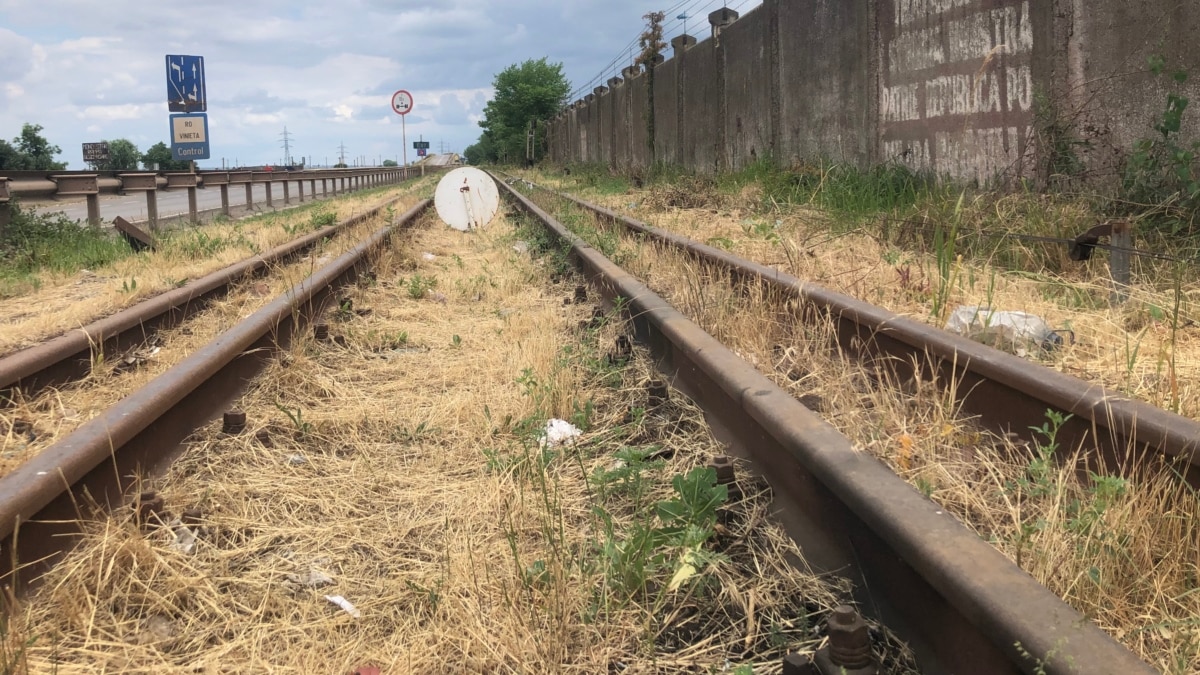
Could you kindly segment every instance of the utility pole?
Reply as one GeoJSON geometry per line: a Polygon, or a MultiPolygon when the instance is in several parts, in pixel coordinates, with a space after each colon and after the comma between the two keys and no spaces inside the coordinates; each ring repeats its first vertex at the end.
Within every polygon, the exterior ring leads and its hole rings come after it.
{"type": "Polygon", "coordinates": [[[339,164],[345,164],[345,148],[344,142],[339,145],[339,164]]]}
{"type": "Polygon", "coordinates": [[[285,152],[284,159],[284,163],[289,166],[293,164],[290,152],[291,139],[293,135],[290,135],[285,125],[281,135],[282,141],[282,146],[285,152]]]}

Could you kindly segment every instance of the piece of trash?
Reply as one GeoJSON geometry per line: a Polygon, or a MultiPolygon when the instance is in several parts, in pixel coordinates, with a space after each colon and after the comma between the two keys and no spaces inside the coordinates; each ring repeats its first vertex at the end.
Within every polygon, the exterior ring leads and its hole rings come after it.
{"type": "Polygon", "coordinates": [[[179,523],[174,529],[175,537],[170,546],[172,549],[187,555],[194,553],[197,541],[195,532],[190,528],[179,523]]]}
{"type": "Polygon", "coordinates": [[[311,569],[306,575],[292,574],[287,575],[288,580],[296,584],[313,588],[317,588],[335,583],[333,578],[326,574],[316,569],[311,569]]]}
{"type": "Polygon", "coordinates": [[[361,612],[351,603],[343,597],[339,595],[325,595],[324,598],[328,601],[338,606],[346,612],[356,619],[361,618],[361,612]]]}
{"type": "Polygon", "coordinates": [[[308,461],[304,455],[300,454],[292,454],[287,459],[288,463],[293,466],[299,466],[307,463],[308,461]]]}
{"type": "Polygon", "coordinates": [[[433,291],[429,291],[428,295],[430,300],[443,304],[447,304],[447,296],[440,292],[433,291]]]}
{"type": "Polygon", "coordinates": [[[429,252],[424,252],[421,257],[426,261],[432,261],[436,260],[437,256],[429,252]]]}
{"type": "Polygon", "coordinates": [[[1010,351],[1020,351],[1021,344],[1034,344],[1046,350],[1052,350],[1062,346],[1067,338],[1073,343],[1073,334],[1069,331],[1058,331],[1051,328],[1041,317],[1021,311],[997,311],[985,306],[963,306],[956,307],[949,317],[944,329],[986,344],[1010,351]]]}
{"type": "Polygon", "coordinates": [[[530,248],[528,243],[524,241],[518,241],[512,246],[513,250],[520,254],[525,254],[529,252],[530,248]]]}
{"type": "Polygon", "coordinates": [[[144,645],[169,640],[174,634],[174,625],[171,620],[161,615],[154,614],[144,619],[138,633],[133,636],[133,643],[144,645]]]}
{"type": "Polygon", "coordinates": [[[540,438],[540,444],[545,447],[556,447],[562,445],[574,445],[575,439],[582,434],[581,430],[563,419],[553,418],[547,421],[546,426],[540,438]]]}

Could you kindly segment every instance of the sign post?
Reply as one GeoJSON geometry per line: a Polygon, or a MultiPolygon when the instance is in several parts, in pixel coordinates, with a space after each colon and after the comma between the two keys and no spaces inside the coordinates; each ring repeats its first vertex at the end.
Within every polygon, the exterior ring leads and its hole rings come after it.
{"type": "Polygon", "coordinates": [[[407,166],[407,149],[405,116],[412,110],[413,104],[413,97],[407,90],[398,90],[393,95],[391,99],[391,109],[402,117],[402,144],[404,159],[404,166],[407,166]]]}
{"type": "Polygon", "coordinates": [[[171,148],[173,160],[190,160],[193,174],[195,171],[195,159],[209,159],[211,155],[208,137],[207,104],[204,63],[203,56],[181,55],[166,55],[167,94],[169,111],[176,114],[169,115],[169,124],[171,131],[171,148]]]}

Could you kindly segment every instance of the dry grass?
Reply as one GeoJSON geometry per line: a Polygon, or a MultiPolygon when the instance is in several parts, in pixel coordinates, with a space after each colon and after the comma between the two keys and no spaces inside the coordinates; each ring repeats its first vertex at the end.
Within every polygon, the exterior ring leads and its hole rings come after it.
{"type": "MultiPolygon", "coordinates": [[[[584,329],[592,308],[563,302],[574,284],[547,284],[553,256],[538,261],[512,251],[512,223],[503,218],[486,231],[466,236],[434,224],[401,238],[377,263],[377,281],[353,292],[354,307],[374,311],[333,323],[332,332],[345,335],[345,347],[302,340],[239,401],[252,425],[245,435],[227,438],[211,427],[195,434],[184,457],[154,485],[175,514],[194,507],[202,514],[195,554],[174,551],[167,529],[144,535],[123,513],[93,523],[84,542],[14,614],[9,642],[33,639],[23,661],[29,672],[244,672],[341,673],[372,664],[388,672],[712,672],[740,662],[755,662],[755,672],[777,672],[784,651],[816,647],[822,615],[846,596],[845,582],[804,573],[791,565],[799,551],[769,519],[769,493],[760,481],[743,477],[706,548],[709,563],[677,591],[665,591],[682,551],[665,545],[639,561],[651,567],[642,584],[622,585],[611,557],[630,548],[629,532],[653,524],[652,505],[673,495],[670,482],[723,450],[709,435],[698,408],[676,393],[668,404],[644,412],[651,365],[639,348],[624,366],[605,358],[623,324],[615,319],[584,329]],[[571,419],[587,430],[576,446],[545,452],[535,438],[548,415],[571,419]],[[357,620],[322,598],[343,595],[362,612],[357,620]],[[633,447],[655,456],[621,465],[615,454],[633,447]],[[311,589],[314,569],[332,582],[311,589]]],[[[903,650],[883,644],[889,672],[906,672],[903,650]]]]}
{"type": "Polygon", "coordinates": [[[314,214],[331,213],[340,221],[375,207],[398,195],[428,192],[433,184],[433,177],[402,186],[366,191],[283,211],[270,213],[233,222],[215,223],[171,232],[164,236],[160,251],[129,256],[107,267],[70,274],[44,272],[38,275],[38,289],[28,294],[0,300],[0,313],[7,319],[0,327],[0,354],[5,354],[79,327],[150,297],[287,242],[313,229],[314,214]]]}
{"type": "MultiPolygon", "coordinates": [[[[811,326],[794,319],[797,307],[755,285],[743,288],[731,283],[728,273],[682,258],[675,251],[620,236],[615,256],[687,315],[826,418],[860,448],[880,458],[934,501],[941,503],[1044,584],[1152,664],[1168,673],[1200,673],[1200,561],[1200,497],[1169,472],[1120,479],[1099,474],[1081,483],[1071,461],[1059,466],[1038,456],[1049,456],[1054,440],[1044,435],[1035,447],[1021,447],[982,431],[957,409],[951,387],[925,381],[894,381],[885,369],[844,358],[835,347],[833,325],[811,326]]],[[[595,240],[605,225],[560,202],[558,211],[583,224],[579,232],[595,240]]],[[[833,265],[833,256],[819,256],[808,265],[833,265]]]]}
{"type": "MultiPolygon", "coordinates": [[[[958,305],[983,305],[1041,315],[1052,328],[1074,331],[1075,345],[1048,355],[1031,348],[1027,356],[1048,366],[1198,420],[1200,413],[1200,285],[1185,274],[1176,293],[1175,279],[1159,270],[1151,271],[1139,257],[1134,260],[1134,278],[1139,281],[1126,305],[1109,306],[1111,288],[1105,256],[1098,252],[1091,264],[1063,263],[1062,275],[1043,270],[1007,271],[999,265],[950,255],[942,272],[936,253],[925,248],[928,235],[904,234],[902,225],[891,225],[895,238],[884,241],[876,223],[848,229],[826,214],[800,208],[764,210],[754,185],[744,188],[741,195],[710,196],[716,188],[689,185],[673,188],[659,186],[616,195],[576,189],[577,195],[644,221],[787,272],[794,276],[859,298],[915,320],[942,326],[949,311],[958,305]],[[663,202],[662,196],[684,190],[707,202],[699,208],[674,208],[663,202]]],[[[989,257],[1039,261],[1047,255],[1023,251],[1026,244],[1015,240],[999,242],[989,257]]],[[[995,208],[1020,222],[1023,195],[997,201],[995,208]]],[[[538,176],[549,187],[566,182],[557,176],[538,176]]],[[[1059,246],[1063,260],[1067,247],[1059,246]]]]}

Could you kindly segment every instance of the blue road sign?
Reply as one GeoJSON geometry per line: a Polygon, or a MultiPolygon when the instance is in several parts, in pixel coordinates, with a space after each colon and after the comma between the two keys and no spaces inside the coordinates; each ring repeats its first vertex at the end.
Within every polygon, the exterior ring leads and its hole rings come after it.
{"type": "Polygon", "coordinates": [[[167,86],[169,112],[205,112],[207,108],[204,67],[204,58],[200,56],[178,55],[166,55],[166,64],[167,86]]]}
{"type": "Polygon", "coordinates": [[[172,142],[171,146],[172,156],[174,160],[197,160],[210,158],[210,147],[208,133],[207,115],[203,113],[197,114],[173,114],[169,115],[172,142]]]}

